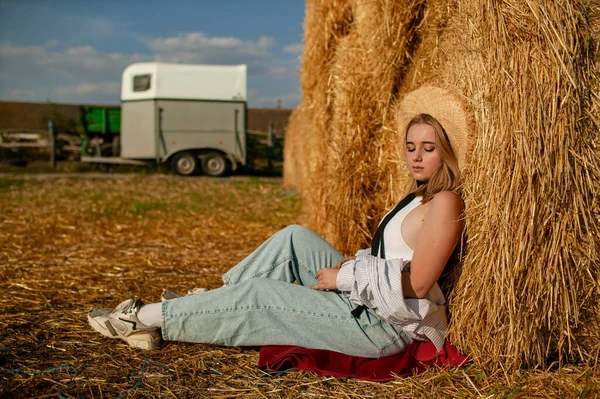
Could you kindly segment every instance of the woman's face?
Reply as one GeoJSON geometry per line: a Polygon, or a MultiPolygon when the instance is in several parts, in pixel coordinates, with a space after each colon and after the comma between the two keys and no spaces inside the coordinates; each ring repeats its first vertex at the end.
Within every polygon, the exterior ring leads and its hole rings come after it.
{"type": "Polygon", "coordinates": [[[442,158],[440,153],[436,146],[435,133],[433,126],[426,124],[415,124],[409,128],[407,133],[406,152],[405,156],[408,167],[414,179],[418,181],[428,181],[430,177],[434,175],[442,166],[442,158]]]}

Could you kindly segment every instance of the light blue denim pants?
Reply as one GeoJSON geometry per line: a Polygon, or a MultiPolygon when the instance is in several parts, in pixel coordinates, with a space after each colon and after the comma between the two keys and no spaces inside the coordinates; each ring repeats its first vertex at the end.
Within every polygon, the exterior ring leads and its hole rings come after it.
{"type": "Polygon", "coordinates": [[[356,319],[350,312],[356,307],[344,293],[313,290],[309,287],[317,283],[315,273],[325,267],[333,267],[344,257],[315,232],[294,224],[275,234],[241,262],[223,276],[225,287],[164,302],[162,306],[162,336],[166,340],[233,346],[291,345],[317,349],[325,349],[356,356],[375,358],[402,352],[412,340],[402,331],[398,331],[382,319],[371,309],[366,310],[356,319]]]}

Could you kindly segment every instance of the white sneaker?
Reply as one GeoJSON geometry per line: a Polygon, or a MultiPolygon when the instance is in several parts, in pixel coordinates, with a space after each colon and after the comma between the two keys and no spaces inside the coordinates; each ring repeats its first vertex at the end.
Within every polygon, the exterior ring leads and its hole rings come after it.
{"type": "Polygon", "coordinates": [[[137,314],[142,304],[141,300],[134,301],[130,299],[121,303],[112,311],[107,309],[93,308],[88,314],[88,321],[91,327],[96,331],[109,338],[119,338],[127,342],[129,346],[148,350],[155,349],[159,346],[161,336],[158,327],[152,327],[144,325],[138,318],[137,314]]]}

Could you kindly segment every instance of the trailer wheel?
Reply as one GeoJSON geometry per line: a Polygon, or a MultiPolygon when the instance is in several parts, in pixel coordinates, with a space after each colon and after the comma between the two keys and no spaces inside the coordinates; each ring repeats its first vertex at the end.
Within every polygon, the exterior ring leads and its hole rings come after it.
{"type": "Polygon", "coordinates": [[[216,177],[224,176],[228,172],[229,166],[227,161],[221,153],[215,152],[210,152],[203,157],[201,165],[203,173],[206,175],[216,177]]]}
{"type": "Polygon", "coordinates": [[[198,169],[198,159],[194,153],[190,152],[182,152],[173,156],[171,163],[171,166],[175,173],[184,176],[191,176],[196,174],[198,169]]]}

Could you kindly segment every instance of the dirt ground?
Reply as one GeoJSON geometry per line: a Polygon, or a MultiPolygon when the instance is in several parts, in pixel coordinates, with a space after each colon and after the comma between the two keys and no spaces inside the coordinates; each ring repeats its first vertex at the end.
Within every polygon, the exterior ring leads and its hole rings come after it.
{"type": "Polygon", "coordinates": [[[92,306],[112,307],[130,296],[156,302],[163,288],[184,292],[193,287],[217,288],[222,284],[220,275],[274,233],[289,224],[300,222],[300,197],[282,186],[280,179],[243,177],[234,179],[189,179],[133,174],[117,179],[53,177],[39,179],[26,175],[4,175],[0,179],[0,303],[0,398],[51,397],[78,398],[197,398],[333,397],[356,398],[405,397],[537,397],[542,398],[569,397],[594,398],[600,395],[600,372],[596,369],[574,365],[551,371],[522,371],[511,373],[484,371],[475,364],[443,371],[433,369],[417,377],[395,380],[386,384],[319,376],[305,371],[271,375],[257,369],[258,348],[228,348],[172,342],[164,343],[161,350],[150,352],[132,349],[119,341],[109,340],[92,331],[86,320],[86,314],[92,306]]]}

